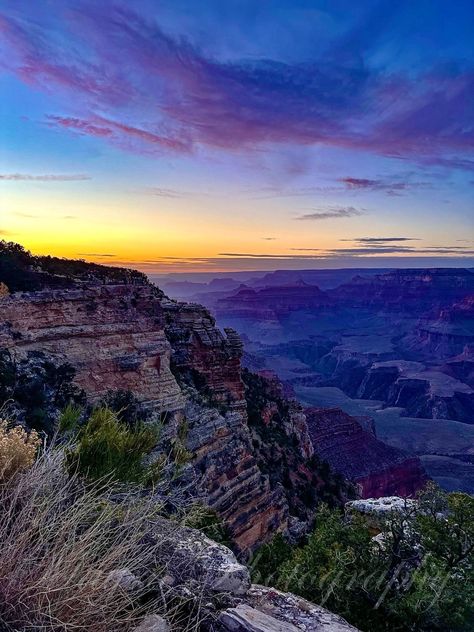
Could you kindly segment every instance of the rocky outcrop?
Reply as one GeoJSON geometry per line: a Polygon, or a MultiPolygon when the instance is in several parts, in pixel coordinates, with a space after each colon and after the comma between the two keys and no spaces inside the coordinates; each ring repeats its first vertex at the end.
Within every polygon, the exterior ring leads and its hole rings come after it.
{"type": "Polygon", "coordinates": [[[411,335],[407,336],[404,343],[408,349],[415,350],[420,354],[429,358],[446,359],[463,352],[465,348],[474,345],[474,289],[473,292],[449,305],[442,307],[438,312],[421,319],[411,335]]]}
{"type": "Polygon", "coordinates": [[[161,301],[161,293],[151,285],[93,285],[65,290],[46,290],[33,293],[17,293],[0,300],[0,348],[7,348],[20,357],[40,351],[50,355],[59,362],[68,362],[76,369],[76,384],[85,391],[91,401],[99,401],[108,391],[121,389],[130,390],[147,406],[156,410],[177,410],[183,406],[182,393],[170,368],[171,347],[165,332],[165,314],[161,301]]]}
{"type": "MultiPolygon", "coordinates": [[[[233,553],[227,548],[210,540],[198,531],[182,527],[165,519],[150,523],[150,532],[146,537],[151,538],[154,546],[158,545],[158,553],[165,575],[156,578],[154,569],[144,569],[143,577],[134,579],[154,586],[157,579],[166,590],[167,597],[184,597],[199,609],[200,629],[207,632],[358,632],[355,628],[340,617],[291,593],[283,593],[274,589],[258,585],[252,585],[248,568],[237,561],[233,553]]],[[[141,625],[140,632],[154,631],[152,623],[164,625],[165,621],[159,615],[151,615],[141,625]]]]}
{"type": "Polygon", "coordinates": [[[283,593],[274,589],[261,586],[253,585],[247,595],[246,602],[223,611],[218,618],[218,631],[223,632],[357,632],[357,630],[340,617],[321,607],[307,601],[290,593],[283,593]]]}
{"type": "Polygon", "coordinates": [[[276,531],[287,529],[288,506],[280,489],[271,487],[267,476],[262,473],[253,454],[240,371],[241,341],[234,332],[220,333],[208,311],[199,306],[174,303],[150,284],[82,286],[67,290],[45,290],[33,293],[15,293],[0,300],[0,348],[7,348],[17,359],[41,352],[56,363],[68,362],[75,370],[75,383],[84,390],[90,402],[100,401],[108,392],[120,389],[129,390],[152,413],[166,413],[167,432],[176,433],[184,420],[189,428],[186,439],[198,492],[224,519],[237,546],[242,550],[252,549],[276,531]]]}
{"type": "Polygon", "coordinates": [[[244,397],[243,383],[240,377],[240,362],[243,350],[243,345],[237,333],[229,328],[224,330],[225,336],[216,326],[215,321],[206,309],[197,304],[177,303],[166,299],[160,302],[165,312],[166,335],[172,346],[172,360],[175,371],[184,379],[200,388],[205,387],[213,402],[221,405],[242,408],[244,397]]]}
{"type": "Polygon", "coordinates": [[[288,505],[280,487],[270,486],[269,478],[263,474],[259,466],[251,441],[251,436],[245,418],[239,410],[230,410],[223,414],[216,410],[190,400],[186,405],[183,414],[189,428],[186,445],[193,455],[192,464],[200,489],[204,491],[206,503],[217,512],[225,520],[232,538],[242,552],[252,550],[259,543],[266,541],[272,533],[286,529],[288,525],[288,505]]]}
{"type": "Polygon", "coordinates": [[[315,453],[308,427],[306,415],[298,402],[285,396],[285,388],[276,375],[267,371],[255,375],[244,369],[243,378],[245,384],[248,424],[252,437],[253,450],[261,471],[268,476],[272,489],[283,492],[289,508],[291,534],[297,536],[311,522],[319,500],[323,500],[332,506],[340,506],[349,498],[354,497],[356,491],[344,478],[322,463],[315,453]]]}
{"type": "Polygon", "coordinates": [[[404,498],[397,496],[386,496],[388,497],[370,498],[363,500],[357,500],[346,503],[345,512],[348,516],[359,514],[363,516],[371,529],[375,531],[380,531],[384,527],[387,520],[394,516],[402,516],[409,515],[417,506],[416,500],[404,498]]]}
{"type": "Polygon", "coordinates": [[[399,450],[380,441],[357,420],[340,409],[307,408],[305,412],[309,430],[315,451],[319,456],[330,464],[333,469],[341,473],[348,479],[358,484],[363,498],[392,495],[411,496],[423,487],[427,480],[425,473],[418,458],[409,456],[399,450]]]}
{"type": "Polygon", "coordinates": [[[443,372],[453,377],[458,380],[467,384],[474,389],[474,343],[465,346],[460,354],[449,359],[443,366],[443,372]]]}
{"type": "Polygon", "coordinates": [[[382,400],[387,406],[392,407],[402,408],[406,416],[423,418],[444,419],[452,419],[468,423],[473,423],[474,400],[474,391],[470,386],[438,369],[426,369],[422,363],[397,360],[381,362],[376,362],[371,365],[355,395],[360,398],[382,400]]]}

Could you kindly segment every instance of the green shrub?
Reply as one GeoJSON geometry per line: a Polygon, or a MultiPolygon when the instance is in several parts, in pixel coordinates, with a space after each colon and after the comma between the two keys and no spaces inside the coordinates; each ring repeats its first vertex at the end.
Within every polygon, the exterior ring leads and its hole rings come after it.
{"type": "Polygon", "coordinates": [[[116,480],[127,482],[142,482],[146,477],[146,468],[143,463],[144,458],[156,444],[158,439],[158,429],[141,425],[131,429],[119,420],[115,412],[107,408],[102,407],[94,410],[85,426],[81,430],[78,436],[77,445],[68,452],[68,463],[71,470],[77,470],[91,479],[97,479],[108,476],[116,480]]]}
{"type": "Polygon", "coordinates": [[[59,417],[58,428],[60,432],[70,432],[76,430],[78,427],[83,409],[77,404],[70,402],[66,406],[61,412],[59,417]]]}
{"type": "Polygon", "coordinates": [[[192,453],[188,450],[186,446],[189,430],[188,422],[184,419],[178,427],[177,434],[171,441],[171,455],[178,472],[179,473],[180,469],[190,461],[192,457],[192,453]]]}
{"type": "Polygon", "coordinates": [[[365,632],[467,632],[474,629],[474,498],[462,493],[446,494],[431,484],[421,495],[418,504],[404,512],[390,514],[380,526],[384,539],[374,543],[373,532],[361,516],[346,518],[341,511],[323,506],[318,509],[314,529],[303,546],[291,550],[280,536],[258,551],[252,564],[254,581],[266,583],[294,593],[334,611],[365,632]]]}
{"type": "Polygon", "coordinates": [[[0,349],[0,403],[9,402],[8,409],[12,409],[11,414],[25,421],[27,425],[33,428],[51,434],[55,431],[55,426],[53,422],[59,411],[69,404],[82,405],[85,401],[85,393],[74,384],[75,370],[69,363],[57,364],[43,352],[29,352],[25,358],[17,359],[7,349],[0,349]]]}
{"type": "Polygon", "coordinates": [[[102,403],[102,405],[117,413],[117,418],[131,428],[136,426],[145,421],[149,418],[150,413],[144,410],[143,406],[133,393],[129,390],[120,389],[115,391],[112,390],[108,391],[102,403]]]}
{"type": "Polygon", "coordinates": [[[281,567],[290,559],[294,552],[294,548],[284,537],[280,532],[268,543],[260,547],[251,561],[250,566],[252,573],[252,579],[254,583],[269,585],[273,585],[278,579],[281,567]]]}

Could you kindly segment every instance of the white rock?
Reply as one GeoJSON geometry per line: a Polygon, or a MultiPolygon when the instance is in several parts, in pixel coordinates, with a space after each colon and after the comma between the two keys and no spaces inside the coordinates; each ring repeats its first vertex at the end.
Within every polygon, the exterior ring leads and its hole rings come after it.
{"type": "Polygon", "coordinates": [[[119,569],[113,571],[107,576],[106,583],[112,587],[118,587],[128,593],[132,593],[143,589],[143,582],[139,579],[127,568],[119,569]]]}
{"type": "Polygon", "coordinates": [[[139,626],[135,628],[133,632],[171,632],[171,628],[165,619],[158,615],[155,614],[146,616],[139,626]]]}
{"type": "Polygon", "coordinates": [[[226,547],[211,540],[197,530],[181,527],[167,520],[155,520],[155,537],[161,542],[160,551],[161,559],[168,565],[169,573],[173,575],[175,585],[181,584],[186,585],[191,580],[198,580],[204,591],[228,593],[239,596],[246,593],[251,584],[250,575],[248,568],[239,563],[231,550],[226,547]]]}
{"type": "MultiPolygon", "coordinates": [[[[253,584],[246,597],[246,601],[253,609],[257,610],[283,625],[282,630],[287,631],[299,630],[297,632],[357,632],[359,631],[341,617],[321,607],[291,593],[284,593],[272,588],[253,584]]],[[[273,632],[274,628],[269,628],[268,632],[273,632]]],[[[242,632],[246,631],[246,628],[242,628],[242,632]]],[[[265,627],[262,631],[267,632],[265,627]]]]}
{"type": "Polygon", "coordinates": [[[240,604],[235,608],[231,608],[223,612],[219,618],[219,622],[222,628],[226,632],[298,632],[298,628],[287,622],[283,622],[276,619],[245,604],[240,604]]]}
{"type": "Polygon", "coordinates": [[[363,514],[374,515],[382,517],[387,516],[392,513],[405,513],[413,509],[416,505],[416,501],[410,499],[406,499],[396,496],[392,496],[386,497],[365,499],[350,501],[345,506],[347,511],[352,512],[354,511],[363,514]]]}

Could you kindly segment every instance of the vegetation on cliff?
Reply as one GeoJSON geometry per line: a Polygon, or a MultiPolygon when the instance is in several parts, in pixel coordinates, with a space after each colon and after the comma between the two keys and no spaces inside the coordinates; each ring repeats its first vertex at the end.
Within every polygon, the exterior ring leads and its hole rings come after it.
{"type": "Polygon", "coordinates": [[[8,349],[0,349],[0,405],[5,407],[10,417],[14,417],[24,422],[30,427],[50,434],[54,431],[55,423],[59,411],[69,404],[85,404],[85,393],[73,383],[75,369],[68,363],[63,363],[54,362],[42,352],[29,353],[27,357],[19,359],[13,356],[8,349]]]}
{"type": "Polygon", "coordinates": [[[138,271],[126,268],[106,266],[81,260],[76,260],[47,256],[41,256],[33,255],[20,244],[0,240],[0,283],[4,283],[10,292],[25,291],[29,292],[50,288],[69,288],[80,282],[111,283],[137,283],[144,284],[149,283],[146,275],[138,271]]]}
{"type": "Polygon", "coordinates": [[[289,590],[344,616],[350,622],[367,632],[426,632],[467,631],[472,629],[474,608],[474,497],[459,493],[446,494],[431,484],[420,495],[417,503],[408,506],[406,512],[389,514],[378,523],[378,537],[374,539],[374,527],[361,516],[345,516],[340,510],[322,506],[318,510],[313,531],[301,547],[291,547],[281,535],[260,549],[253,562],[254,580],[289,590]]]}
{"type": "Polygon", "coordinates": [[[244,369],[242,375],[245,386],[245,397],[249,426],[252,432],[254,452],[261,470],[269,476],[272,485],[282,484],[289,504],[290,513],[301,520],[311,519],[319,502],[324,502],[331,506],[343,506],[344,502],[356,497],[355,488],[340,475],[332,470],[329,465],[314,454],[306,457],[302,451],[301,441],[292,422],[292,417],[302,411],[298,404],[280,395],[268,379],[244,369]]]}

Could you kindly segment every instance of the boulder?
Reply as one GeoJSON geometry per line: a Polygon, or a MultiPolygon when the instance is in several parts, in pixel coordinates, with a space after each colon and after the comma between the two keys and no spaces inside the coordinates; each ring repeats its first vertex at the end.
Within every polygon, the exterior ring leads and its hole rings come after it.
{"type": "Polygon", "coordinates": [[[222,612],[218,620],[221,632],[359,632],[343,619],[320,606],[311,603],[290,593],[284,593],[271,588],[257,585],[253,585],[246,596],[245,602],[222,612]]]}
{"type": "Polygon", "coordinates": [[[167,621],[162,617],[158,615],[154,614],[145,617],[139,626],[135,628],[133,632],[171,632],[171,628],[167,621]]]}
{"type": "Polygon", "coordinates": [[[251,583],[249,569],[238,562],[233,552],[226,547],[211,540],[197,530],[181,527],[169,520],[162,519],[154,521],[150,535],[156,542],[160,550],[160,560],[166,561],[168,574],[173,578],[174,585],[182,585],[197,580],[204,590],[213,593],[228,593],[232,595],[242,595],[247,592],[251,583]]]}
{"type": "Polygon", "coordinates": [[[222,630],[228,632],[298,632],[298,628],[290,623],[280,621],[246,604],[241,604],[236,607],[228,609],[221,614],[218,620],[222,630]]]}
{"type": "Polygon", "coordinates": [[[113,570],[107,577],[106,582],[110,587],[117,587],[128,593],[138,592],[142,590],[144,586],[142,581],[133,573],[127,568],[113,570]]]}

